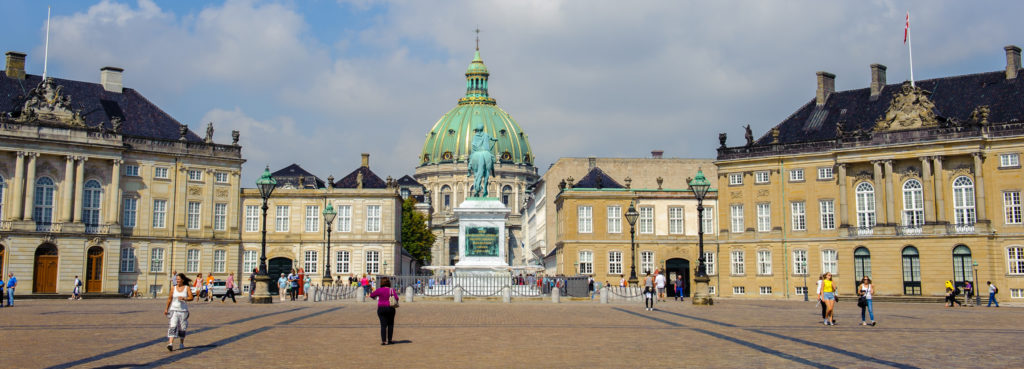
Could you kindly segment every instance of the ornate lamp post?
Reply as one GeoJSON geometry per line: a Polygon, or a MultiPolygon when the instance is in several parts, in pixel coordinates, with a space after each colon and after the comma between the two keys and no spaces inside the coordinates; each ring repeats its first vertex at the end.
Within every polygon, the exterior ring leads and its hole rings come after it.
{"type": "Polygon", "coordinates": [[[326,223],[327,241],[326,245],[325,262],[325,270],[322,278],[321,285],[328,286],[332,284],[332,278],[330,273],[331,243],[331,225],[337,214],[332,205],[329,202],[322,213],[326,223]]]}
{"type": "Polygon", "coordinates": [[[268,200],[277,184],[277,181],[273,179],[269,170],[269,165],[256,183],[261,195],[263,201],[262,208],[262,229],[261,252],[259,271],[255,278],[256,286],[253,296],[250,300],[251,303],[268,304],[273,303],[269,291],[271,280],[268,274],[266,259],[266,222],[268,206],[268,200]]]}
{"type": "Polygon", "coordinates": [[[979,295],[980,288],[977,281],[981,279],[978,278],[977,269],[979,264],[975,261],[973,262],[974,274],[974,282],[972,286],[973,288],[973,292],[975,295],[975,302],[976,300],[975,306],[980,306],[980,293],[979,295]]]}
{"type": "Polygon", "coordinates": [[[636,261],[635,260],[635,224],[639,215],[639,214],[635,208],[634,202],[631,202],[629,208],[624,214],[630,226],[631,248],[631,263],[630,276],[628,282],[630,286],[638,286],[638,280],[635,268],[636,261]]]}
{"type": "Polygon", "coordinates": [[[807,262],[805,259],[802,263],[804,270],[803,276],[804,282],[804,300],[805,302],[809,301],[808,298],[809,292],[808,294],[807,280],[807,276],[808,272],[807,267],[807,262]]]}
{"type": "Polygon", "coordinates": [[[713,301],[708,292],[709,277],[707,276],[703,246],[703,237],[704,233],[703,224],[703,212],[704,208],[702,202],[711,186],[710,182],[703,175],[702,170],[699,169],[695,179],[688,180],[688,185],[698,203],[697,208],[698,215],[699,257],[694,279],[696,286],[693,299],[693,304],[700,305],[712,305],[713,301]]]}

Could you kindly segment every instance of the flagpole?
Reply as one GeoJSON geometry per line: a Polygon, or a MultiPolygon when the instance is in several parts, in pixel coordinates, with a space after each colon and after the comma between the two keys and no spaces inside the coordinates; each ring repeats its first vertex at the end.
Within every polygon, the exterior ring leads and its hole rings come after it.
{"type": "Polygon", "coordinates": [[[47,75],[48,49],[48,43],[50,24],[50,18],[51,8],[52,7],[48,6],[47,22],[46,31],[44,51],[44,61],[43,80],[45,81],[47,75]]]}
{"type": "Polygon", "coordinates": [[[909,18],[910,20],[909,12],[908,10],[907,17],[907,41],[909,58],[910,68],[910,78],[911,86],[915,88],[913,69],[912,49],[912,45],[909,18]]]}

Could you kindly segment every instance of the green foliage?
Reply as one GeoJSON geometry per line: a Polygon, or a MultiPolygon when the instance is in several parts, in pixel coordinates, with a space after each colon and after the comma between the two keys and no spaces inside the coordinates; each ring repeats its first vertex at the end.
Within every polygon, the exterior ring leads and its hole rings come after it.
{"type": "Polygon", "coordinates": [[[414,259],[418,260],[425,265],[429,264],[431,260],[431,249],[435,241],[435,237],[426,225],[427,216],[415,210],[416,200],[410,196],[403,202],[402,209],[402,243],[405,250],[411,254],[414,259]]]}

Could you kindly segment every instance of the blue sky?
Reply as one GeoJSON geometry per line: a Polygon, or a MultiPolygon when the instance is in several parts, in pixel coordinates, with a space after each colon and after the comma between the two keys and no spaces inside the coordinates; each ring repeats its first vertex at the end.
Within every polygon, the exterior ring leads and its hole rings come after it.
{"type": "Polygon", "coordinates": [[[65,78],[98,82],[101,66],[124,67],[124,82],[197,131],[212,120],[218,142],[230,142],[229,131],[240,129],[246,163],[242,179],[251,184],[266,163],[276,170],[294,162],[322,177],[345,175],[359,165],[359,152],[371,152],[371,168],[381,176],[412,174],[427,131],[464,93],[464,72],[473,54],[474,28],[481,28],[481,54],[491,73],[490,93],[529,135],[540,172],[560,157],[611,156],[642,157],[657,149],[672,157],[714,157],[718,131],[730,133],[729,145],[740,145],[743,125],[750,124],[758,137],[814,96],[816,70],[835,72],[839,90],[868,87],[870,63],[887,64],[889,84],[909,79],[906,47],[902,42],[905,11],[911,9],[916,79],[1000,70],[1005,66],[1003,45],[1024,45],[1017,19],[1024,9],[1022,2],[888,1],[825,2],[807,1],[624,2],[620,1],[413,1],[337,0],[283,1],[232,0],[224,1],[5,1],[1,3],[0,50],[28,52],[27,72],[41,75],[47,4],[53,6],[49,74],[65,78]]]}

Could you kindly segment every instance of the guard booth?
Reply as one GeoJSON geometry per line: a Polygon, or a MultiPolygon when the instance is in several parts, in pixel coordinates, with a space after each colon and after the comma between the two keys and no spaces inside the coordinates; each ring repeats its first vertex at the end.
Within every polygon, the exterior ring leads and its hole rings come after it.
{"type": "Polygon", "coordinates": [[[581,276],[575,277],[566,277],[566,295],[573,297],[589,297],[588,278],[589,277],[581,276]]]}

